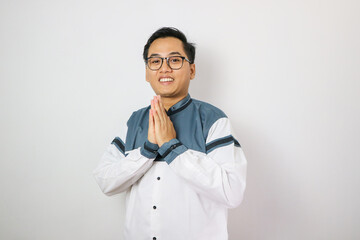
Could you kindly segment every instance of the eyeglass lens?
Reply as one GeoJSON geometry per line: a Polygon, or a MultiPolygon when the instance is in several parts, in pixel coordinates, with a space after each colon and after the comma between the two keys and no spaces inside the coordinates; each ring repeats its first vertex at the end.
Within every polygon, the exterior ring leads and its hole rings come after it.
{"type": "MultiPolygon", "coordinates": [[[[181,68],[183,64],[183,58],[179,56],[173,56],[168,58],[168,64],[171,69],[176,70],[181,68]]],[[[156,70],[160,69],[163,63],[164,58],[157,57],[153,57],[149,59],[148,60],[148,65],[151,70],[156,70]]]]}

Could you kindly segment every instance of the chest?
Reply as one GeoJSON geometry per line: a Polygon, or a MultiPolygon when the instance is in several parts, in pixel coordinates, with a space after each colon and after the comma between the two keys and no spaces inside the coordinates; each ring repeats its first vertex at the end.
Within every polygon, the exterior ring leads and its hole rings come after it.
{"type": "MultiPolygon", "coordinates": [[[[203,128],[201,120],[200,115],[195,112],[181,112],[181,113],[170,115],[170,119],[174,126],[176,132],[177,138],[180,142],[188,148],[194,150],[201,152],[206,152],[206,137],[203,128]]],[[[148,135],[148,116],[136,126],[130,128],[131,132],[128,132],[127,142],[126,144],[129,148],[134,149],[142,146],[146,140],[148,135]]]]}

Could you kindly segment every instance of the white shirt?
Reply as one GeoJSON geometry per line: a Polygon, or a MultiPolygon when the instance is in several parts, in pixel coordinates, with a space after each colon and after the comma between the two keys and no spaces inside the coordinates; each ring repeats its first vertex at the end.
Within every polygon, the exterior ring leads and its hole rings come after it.
{"type": "Polygon", "coordinates": [[[104,193],[110,195],[126,191],[126,211],[124,233],[124,240],[181,240],[185,239],[202,240],[223,240],[228,239],[227,226],[227,209],[235,207],[241,203],[246,183],[246,160],[240,145],[233,136],[229,120],[222,111],[209,104],[193,99],[189,95],[169,109],[168,113],[177,133],[177,137],[159,147],[147,141],[148,115],[149,107],[141,109],[133,113],[124,129],[114,140],[107,149],[94,173],[97,182],[104,193]]]}

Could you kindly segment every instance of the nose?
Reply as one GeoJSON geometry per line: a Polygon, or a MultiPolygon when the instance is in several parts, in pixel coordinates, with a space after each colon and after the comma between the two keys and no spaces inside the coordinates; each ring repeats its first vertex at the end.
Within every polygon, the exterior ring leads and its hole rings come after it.
{"type": "Polygon", "coordinates": [[[169,65],[168,63],[168,59],[164,58],[163,61],[163,63],[160,69],[160,72],[171,72],[172,70],[169,65]]]}

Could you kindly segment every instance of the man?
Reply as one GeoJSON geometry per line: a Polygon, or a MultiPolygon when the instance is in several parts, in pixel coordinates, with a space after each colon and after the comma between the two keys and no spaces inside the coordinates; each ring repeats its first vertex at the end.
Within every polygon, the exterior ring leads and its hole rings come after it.
{"type": "Polygon", "coordinates": [[[135,111],[129,119],[125,128],[113,141],[104,154],[100,163],[94,173],[96,179],[104,194],[111,195],[126,191],[126,204],[124,240],[181,240],[185,239],[202,240],[219,240],[228,239],[227,228],[227,209],[239,206],[245,189],[246,167],[246,160],[239,143],[233,136],[229,120],[222,111],[211,105],[191,98],[188,92],[190,80],[195,77],[195,47],[186,40],[185,34],[174,28],[161,28],[150,37],[144,48],[144,58],[146,65],[146,78],[156,94],[148,107],[135,111]]]}

